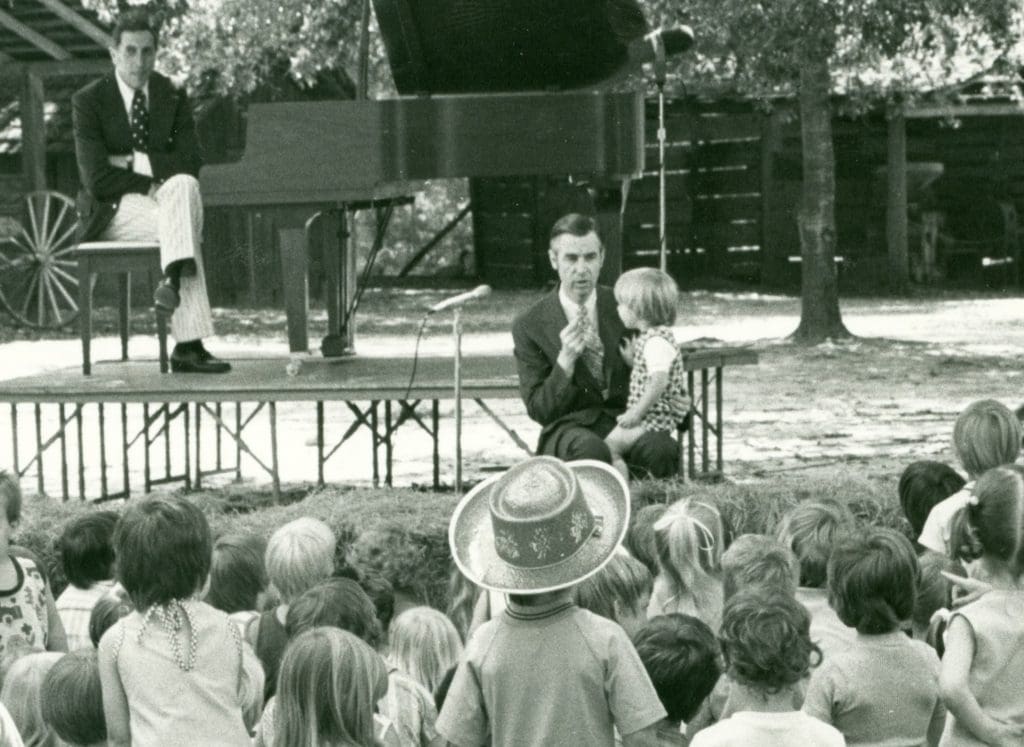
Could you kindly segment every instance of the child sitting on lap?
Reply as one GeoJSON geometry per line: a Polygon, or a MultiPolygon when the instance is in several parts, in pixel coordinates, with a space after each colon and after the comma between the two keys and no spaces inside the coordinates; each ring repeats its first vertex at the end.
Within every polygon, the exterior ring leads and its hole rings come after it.
{"type": "Polygon", "coordinates": [[[794,689],[820,659],[820,652],[810,639],[810,620],[807,610],[788,595],[771,588],[741,590],[726,603],[719,637],[738,710],[732,716],[696,734],[691,741],[692,747],[722,747],[738,745],[770,745],[774,747],[836,747],[845,744],[842,734],[834,728],[794,708],[794,689]]]}
{"type": "Polygon", "coordinates": [[[470,580],[485,588],[509,594],[507,611],[482,625],[469,641],[436,724],[440,734],[451,743],[463,747],[482,745],[580,745],[613,747],[616,729],[627,747],[652,741],[666,713],[633,646],[620,626],[572,604],[572,587],[600,569],[610,559],[625,535],[629,514],[629,488],[619,472],[602,462],[587,460],[565,463],[551,457],[535,457],[477,485],[459,504],[451,520],[449,537],[454,560],[470,580]]]}
{"type": "Polygon", "coordinates": [[[612,455],[612,463],[628,481],[630,475],[624,459],[638,439],[647,431],[674,431],[687,414],[687,410],[678,407],[685,397],[685,371],[672,328],[677,315],[678,287],[670,275],[653,268],[639,268],[623,273],[613,287],[619,314],[625,327],[641,332],[633,347],[634,362],[630,378],[630,389],[626,411],[617,417],[618,423],[605,438],[612,455]]]}
{"type": "Polygon", "coordinates": [[[131,504],[121,519],[114,536],[118,579],[135,604],[135,610],[108,629],[99,643],[99,663],[109,744],[169,745],[186,744],[250,745],[250,736],[242,713],[261,699],[263,673],[258,662],[226,614],[197,599],[209,572],[212,542],[206,518],[198,507],[183,498],[154,498],[131,504]]]}
{"type": "Polygon", "coordinates": [[[98,600],[113,588],[114,552],[111,539],[119,516],[111,511],[96,511],[71,521],[64,529],[58,542],[58,547],[62,569],[69,584],[56,600],[56,606],[65,630],[69,651],[92,648],[88,630],[89,619],[93,608],[98,600]]]}
{"type": "Polygon", "coordinates": [[[681,727],[692,720],[714,688],[720,677],[719,649],[714,635],[708,626],[695,617],[673,613],[653,618],[635,635],[633,640],[639,655],[668,714],[658,733],[660,745],[687,745],[690,741],[681,733],[681,727]]]}
{"type": "Polygon", "coordinates": [[[1023,431],[1020,421],[1006,406],[994,400],[981,400],[970,404],[959,416],[954,426],[953,445],[958,459],[968,474],[969,482],[959,491],[934,506],[929,513],[917,541],[926,549],[952,557],[956,548],[950,542],[952,521],[957,512],[970,503],[975,480],[988,470],[1015,462],[1020,455],[1023,431]]]}
{"type": "Polygon", "coordinates": [[[912,616],[919,565],[912,545],[906,537],[892,529],[872,528],[841,540],[833,551],[828,566],[829,598],[840,619],[859,633],[849,650],[829,657],[811,676],[803,711],[840,729],[849,745],[908,744],[937,744],[946,714],[938,692],[939,659],[932,647],[908,637],[900,628],[912,616]]]}
{"type": "Polygon", "coordinates": [[[32,649],[38,651],[67,651],[67,645],[64,628],[48,585],[36,563],[26,557],[16,557],[11,553],[10,538],[20,519],[22,502],[20,486],[14,476],[0,469],[0,590],[0,607],[6,611],[0,618],[0,657],[4,653],[10,641],[24,641],[32,649]]]}
{"type": "Polygon", "coordinates": [[[331,576],[335,567],[336,537],[328,525],[318,519],[303,517],[283,525],[274,532],[268,543],[265,558],[265,567],[270,584],[280,599],[280,604],[251,621],[245,632],[245,636],[262,664],[266,675],[264,699],[268,700],[275,693],[278,667],[287,641],[285,625],[289,604],[307,590],[331,576]]]}
{"type": "Polygon", "coordinates": [[[812,502],[803,502],[788,511],[782,518],[776,530],[776,538],[794,553],[800,564],[800,580],[796,596],[797,600],[806,607],[811,616],[811,639],[820,649],[825,660],[849,648],[855,640],[856,632],[841,621],[829,604],[826,586],[828,561],[835,543],[854,529],[855,521],[849,510],[837,501],[823,500],[812,502]]]}

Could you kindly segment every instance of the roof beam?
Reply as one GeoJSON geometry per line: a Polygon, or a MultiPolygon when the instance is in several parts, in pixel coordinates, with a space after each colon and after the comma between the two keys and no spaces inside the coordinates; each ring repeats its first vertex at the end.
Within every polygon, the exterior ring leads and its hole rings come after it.
{"type": "Polygon", "coordinates": [[[0,10],[0,25],[32,44],[45,53],[57,60],[67,60],[71,58],[71,54],[66,50],[46,37],[40,34],[5,11],[0,10]]]}
{"type": "Polygon", "coordinates": [[[112,46],[112,40],[109,34],[104,31],[93,23],[65,5],[61,0],[36,0],[46,9],[66,22],[78,31],[105,48],[112,46]]]}

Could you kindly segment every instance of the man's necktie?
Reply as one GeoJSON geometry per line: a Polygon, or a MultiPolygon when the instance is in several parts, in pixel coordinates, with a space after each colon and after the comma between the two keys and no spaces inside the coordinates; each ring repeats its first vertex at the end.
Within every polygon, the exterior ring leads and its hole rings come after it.
{"type": "Polygon", "coordinates": [[[144,92],[140,89],[136,89],[133,97],[131,109],[131,128],[133,149],[140,152],[148,152],[149,124],[149,116],[144,92]]]}
{"type": "Polygon", "coordinates": [[[586,347],[581,356],[585,366],[599,384],[603,387],[604,383],[603,366],[604,348],[596,329],[591,323],[588,313],[584,305],[580,303],[577,313],[584,336],[586,347]]]}

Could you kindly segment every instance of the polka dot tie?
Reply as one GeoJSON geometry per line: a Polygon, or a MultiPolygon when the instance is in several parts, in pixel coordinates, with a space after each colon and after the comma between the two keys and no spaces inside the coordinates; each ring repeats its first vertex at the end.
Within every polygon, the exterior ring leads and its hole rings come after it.
{"type": "Polygon", "coordinates": [[[148,152],[149,118],[145,94],[141,89],[137,89],[134,94],[131,109],[131,131],[134,151],[148,152]]]}

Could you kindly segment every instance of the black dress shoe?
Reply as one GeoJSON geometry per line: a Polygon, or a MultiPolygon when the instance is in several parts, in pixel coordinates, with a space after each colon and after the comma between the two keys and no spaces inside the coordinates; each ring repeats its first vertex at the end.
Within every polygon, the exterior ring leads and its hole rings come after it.
{"type": "Polygon", "coordinates": [[[170,356],[170,367],[172,372],[179,373],[225,373],[231,370],[230,364],[215,357],[201,348],[182,351],[176,349],[170,356]]]}

